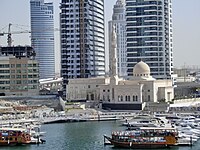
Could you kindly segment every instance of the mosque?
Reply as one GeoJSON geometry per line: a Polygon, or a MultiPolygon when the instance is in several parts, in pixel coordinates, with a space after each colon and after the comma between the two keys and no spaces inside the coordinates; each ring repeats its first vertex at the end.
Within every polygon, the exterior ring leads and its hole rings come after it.
{"type": "Polygon", "coordinates": [[[85,78],[71,79],[70,78],[67,86],[67,95],[66,99],[69,101],[79,101],[83,100],[93,102],[97,104],[102,102],[102,108],[112,110],[143,110],[143,109],[147,103],[170,102],[174,97],[174,89],[172,81],[168,79],[164,80],[157,80],[151,76],[150,67],[145,62],[141,61],[136,64],[133,69],[133,76],[128,79],[124,79],[119,77],[116,70],[117,66],[116,59],[116,36],[113,28],[112,53],[112,59],[109,59],[113,62],[111,68],[111,76],[107,77],[85,78]]]}

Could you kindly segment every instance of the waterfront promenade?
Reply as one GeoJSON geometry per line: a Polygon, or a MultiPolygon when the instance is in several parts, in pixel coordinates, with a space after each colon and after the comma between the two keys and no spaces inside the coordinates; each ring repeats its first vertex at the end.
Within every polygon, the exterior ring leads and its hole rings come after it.
{"type": "MultiPolygon", "coordinates": [[[[32,118],[27,118],[13,119],[7,118],[2,120],[1,118],[0,123],[0,125],[13,124],[28,123],[32,123],[37,122],[41,124],[57,123],[72,122],[78,122],[95,121],[108,121],[119,120],[130,117],[133,117],[135,113],[127,112],[90,112],[91,113],[87,112],[83,113],[84,112],[77,112],[79,111],[71,113],[66,113],[65,115],[57,116],[42,117],[32,118]]],[[[13,118],[12,116],[11,118],[13,118]]]]}

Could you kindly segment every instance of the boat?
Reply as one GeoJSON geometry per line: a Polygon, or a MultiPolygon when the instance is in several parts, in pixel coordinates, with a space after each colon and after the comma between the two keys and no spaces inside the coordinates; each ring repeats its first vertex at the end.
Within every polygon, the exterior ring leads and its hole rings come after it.
{"type": "Polygon", "coordinates": [[[0,128],[0,146],[16,145],[30,144],[31,142],[31,137],[29,133],[25,129],[21,128],[0,128]]]}
{"type": "Polygon", "coordinates": [[[196,142],[198,142],[196,141],[200,138],[194,135],[188,135],[183,133],[179,133],[178,136],[177,144],[175,145],[182,146],[191,146],[196,142]]]}
{"type": "Polygon", "coordinates": [[[156,127],[157,126],[156,123],[150,120],[142,120],[138,121],[134,121],[126,123],[127,122],[123,123],[123,126],[132,127],[156,127]]]}
{"type": "MultiPolygon", "coordinates": [[[[45,132],[41,132],[40,129],[41,126],[37,124],[34,124],[24,123],[22,124],[12,124],[2,125],[0,129],[0,135],[4,135],[6,136],[1,138],[5,139],[9,139],[5,141],[8,141],[9,143],[8,145],[12,145],[29,144],[42,144],[46,142],[46,140],[40,138],[45,134],[45,132]],[[10,143],[10,141],[9,138],[14,139],[18,138],[18,139],[21,137],[16,137],[17,136],[21,136],[21,135],[14,133],[17,132],[17,133],[21,132],[21,134],[25,134],[26,137],[30,137],[29,138],[27,142],[20,143],[15,141],[14,143],[10,143]],[[11,135],[14,136],[14,137],[11,137],[11,135]],[[2,133],[4,134],[1,134],[2,133]]],[[[22,138],[24,137],[23,135],[22,138]]],[[[4,141],[6,140],[2,140],[4,141]]],[[[1,142],[0,144],[1,146],[1,142]]]]}
{"type": "Polygon", "coordinates": [[[137,122],[140,123],[138,122],[145,123],[141,121],[149,122],[150,122],[150,121],[152,118],[153,117],[147,114],[141,114],[139,115],[138,115],[130,119],[128,119],[126,118],[122,124],[122,126],[130,126],[130,125],[135,123],[136,122],[137,122]]]}
{"type": "Polygon", "coordinates": [[[138,128],[140,129],[129,131],[116,131],[112,132],[111,137],[104,135],[104,141],[109,141],[111,145],[112,145],[115,147],[127,148],[138,149],[165,148],[172,146],[174,146],[177,142],[177,130],[174,128],[164,128],[158,127],[160,128],[144,127],[138,128]]]}
{"type": "Polygon", "coordinates": [[[143,116],[137,116],[131,120],[127,121],[122,124],[122,126],[124,126],[128,127],[128,130],[136,129],[138,127],[171,127],[171,123],[164,117],[158,117],[145,115],[143,116]]]}

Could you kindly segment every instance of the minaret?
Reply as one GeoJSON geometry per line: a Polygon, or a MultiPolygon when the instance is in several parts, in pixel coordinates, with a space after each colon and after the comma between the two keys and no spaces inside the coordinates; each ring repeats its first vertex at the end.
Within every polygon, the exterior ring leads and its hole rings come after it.
{"type": "Polygon", "coordinates": [[[117,47],[116,34],[115,27],[113,24],[112,31],[112,43],[111,52],[112,58],[111,59],[112,63],[111,72],[111,76],[116,76],[117,74],[117,58],[116,51],[117,47]]]}
{"type": "MultiPolygon", "coordinates": [[[[115,27],[113,24],[112,31],[112,35],[111,48],[110,53],[111,51],[111,59],[110,57],[111,64],[111,68],[110,73],[111,71],[110,78],[110,85],[112,89],[112,91],[113,91],[113,86],[118,85],[118,78],[117,63],[117,51],[116,53],[117,49],[117,44],[115,27]]],[[[111,93],[115,93],[113,92],[111,92],[111,93]]],[[[112,96],[113,98],[113,95],[112,96]]]]}
{"type": "Polygon", "coordinates": [[[125,8],[125,1],[123,0],[116,0],[116,3],[113,8],[112,20],[110,20],[108,24],[109,24],[108,30],[109,32],[109,65],[110,75],[112,74],[111,69],[112,71],[112,63],[113,63],[111,59],[113,58],[111,50],[112,50],[112,36],[113,26],[115,26],[116,42],[117,46],[116,48],[116,52],[117,66],[116,67],[117,73],[119,77],[126,77],[127,68],[126,65],[126,33],[125,35],[126,27],[125,8]]]}
{"type": "Polygon", "coordinates": [[[117,47],[117,39],[116,34],[115,27],[113,24],[112,29],[111,48],[110,52],[111,50],[111,59],[110,57],[111,64],[111,68],[110,72],[111,70],[110,83],[110,98],[113,103],[115,100],[115,86],[118,85],[118,80],[117,65],[117,54],[116,56],[117,51],[116,53],[117,47]]]}
{"type": "Polygon", "coordinates": [[[116,5],[119,5],[117,6],[121,5],[125,5],[125,0],[117,0],[116,5]]]}

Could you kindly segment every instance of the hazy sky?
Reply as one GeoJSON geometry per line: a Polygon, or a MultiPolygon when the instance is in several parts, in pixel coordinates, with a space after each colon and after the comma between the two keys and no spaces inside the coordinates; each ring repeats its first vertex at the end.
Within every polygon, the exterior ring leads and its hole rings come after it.
{"type": "MultiPolygon", "coordinates": [[[[174,50],[173,48],[174,56],[174,65],[179,67],[184,65],[196,66],[200,66],[200,45],[199,47],[200,39],[200,0],[172,0],[173,4],[173,24],[174,50]]],[[[14,25],[11,28],[12,31],[25,30],[30,30],[30,3],[29,5],[30,0],[0,0],[0,7],[1,5],[0,14],[0,32],[7,32],[9,23],[12,23],[14,25]]],[[[106,29],[105,31],[107,35],[107,30],[108,22],[111,18],[113,6],[117,0],[105,0],[105,25],[106,29]]],[[[23,34],[13,35],[13,45],[30,45],[30,34],[23,34]]],[[[46,2],[54,1],[55,19],[55,28],[59,28],[59,4],[61,0],[46,0],[46,2]]],[[[56,52],[57,56],[59,56],[59,39],[58,37],[59,33],[55,31],[56,37],[56,44],[55,42],[56,52]]],[[[7,41],[6,36],[0,36],[0,44],[5,46],[7,41]]],[[[107,47],[108,43],[107,36],[106,36],[105,40],[106,44],[106,51],[108,51],[107,47]]],[[[58,69],[59,64],[58,63],[57,68],[58,69]]],[[[58,61],[58,59],[55,60],[58,61]]]]}

